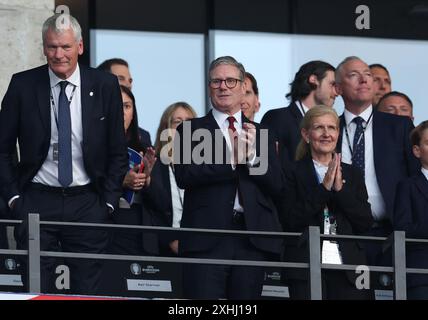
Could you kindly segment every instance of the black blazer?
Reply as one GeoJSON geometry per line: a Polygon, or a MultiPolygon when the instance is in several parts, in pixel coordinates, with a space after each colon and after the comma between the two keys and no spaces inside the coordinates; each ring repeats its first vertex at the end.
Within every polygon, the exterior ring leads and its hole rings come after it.
{"type": "MultiPolygon", "coordinates": [[[[3,198],[7,203],[12,196],[20,194],[27,185],[37,173],[47,156],[49,148],[51,133],[50,84],[47,64],[33,69],[14,74],[2,103],[2,108],[0,112],[0,185],[9,187],[1,189],[3,198]],[[11,157],[14,152],[17,138],[20,146],[20,160],[17,171],[13,169],[11,157]]],[[[83,157],[85,169],[95,187],[105,201],[116,207],[122,191],[122,182],[128,167],[126,144],[123,123],[123,111],[120,91],[116,77],[104,72],[80,66],[83,139],[82,144],[83,157]]]]}
{"type": "MultiPolygon", "coordinates": [[[[169,176],[169,166],[161,162],[160,156],[159,155],[151,174],[151,183],[149,187],[143,190],[144,201],[156,214],[154,217],[154,225],[172,227],[173,217],[172,199],[170,179],[169,176]]],[[[180,233],[177,233],[170,231],[159,234],[159,240],[162,248],[167,248],[169,251],[169,243],[174,240],[179,239],[180,233]]]]}
{"type": "MultiPolygon", "coordinates": [[[[192,134],[198,129],[208,129],[213,142],[211,152],[214,157],[218,151],[223,150],[223,164],[210,163],[195,164],[192,159],[190,164],[183,163],[181,158],[181,164],[176,164],[176,179],[179,187],[185,189],[184,206],[181,227],[232,229],[232,216],[234,201],[238,184],[242,197],[245,219],[246,229],[258,231],[281,231],[276,209],[273,204],[271,196],[280,192],[283,184],[283,177],[278,160],[275,154],[274,140],[270,135],[267,143],[263,142],[268,150],[268,163],[267,172],[262,175],[249,175],[249,171],[246,165],[238,165],[234,171],[230,164],[225,162],[229,152],[224,138],[211,112],[209,112],[206,116],[190,120],[192,134]],[[222,140],[215,142],[214,137],[216,128],[222,140]]],[[[195,234],[184,234],[180,241],[180,252],[209,250],[216,245],[220,237],[195,234]]],[[[250,241],[257,248],[268,253],[280,254],[282,239],[277,239],[250,237],[250,241]]],[[[190,136],[183,136],[183,125],[190,122],[185,122],[177,128],[177,134],[182,137],[181,142],[190,143],[190,136]]],[[[260,125],[252,122],[256,127],[257,132],[256,153],[260,155],[260,125]]],[[[191,141],[191,151],[198,145],[200,141],[191,141]]],[[[250,121],[243,116],[243,121],[250,122],[250,121]]],[[[176,135],[175,142],[180,141],[176,135]]]]}
{"type": "Polygon", "coordinates": [[[150,138],[150,133],[144,129],[140,127],[138,129],[138,133],[144,152],[148,147],[152,147],[151,136],[150,138]]]}
{"type": "MultiPolygon", "coordinates": [[[[286,183],[280,217],[281,222],[285,231],[294,232],[304,232],[308,226],[320,226],[320,233],[324,232],[323,216],[324,206],[328,206],[330,212],[336,216],[338,234],[347,235],[356,235],[361,234],[370,228],[373,222],[370,206],[364,181],[360,172],[352,166],[342,163],[342,174],[345,182],[341,191],[337,192],[327,190],[318,181],[312,158],[308,156],[295,163],[295,168],[287,172],[286,183]]],[[[339,246],[344,264],[367,264],[363,245],[357,241],[340,241],[339,246]]],[[[300,262],[308,262],[308,252],[305,241],[301,241],[296,238],[287,239],[285,244],[284,257],[285,261],[300,262]]],[[[286,277],[307,279],[307,272],[303,270],[290,269],[285,273],[286,277]]],[[[349,280],[353,282],[356,276],[354,272],[347,272],[349,280]]]]}
{"type": "MultiPolygon", "coordinates": [[[[373,141],[374,161],[377,181],[383,198],[385,202],[387,212],[389,219],[392,219],[396,189],[399,181],[405,178],[417,173],[420,168],[419,162],[413,155],[410,144],[410,131],[414,128],[413,124],[409,118],[376,111],[374,109],[373,114],[373,141]]],[[[342,145],[343,134],[345,123],[344,115],[340,116],[341,134],[337,146],[340,153],[342,145]]]]}
{"type": "Polygon", "coordinates": [[[300,123],[303,117],[296,103],[292,102],[288,107],[280,108],[267,111],[261,120],[261,124],[274,131],[275,138],[278,142],[278,151],[281,161],[282,168],[286,170],[294,165],[296,149],[301,138],[300,129],[300,123]]]}
{"type": "MultiPolygon", "coordinates": [[[[400,182],[397,188],[397,194],[395,203],[393,224],[394,230],[401,230],[406,232],[406,238],[417,238],[428,239],[428,181],[421,171],[419,173],[400,182]]],[[[408,244],[406,253],[407,267],[412,268],[428,268],[428,246],[425,244],[408,244]]],[[[421,285],[428,286],[428,275],[418,274],[408,274],[408,287],[421,286],[421,285]]]]}

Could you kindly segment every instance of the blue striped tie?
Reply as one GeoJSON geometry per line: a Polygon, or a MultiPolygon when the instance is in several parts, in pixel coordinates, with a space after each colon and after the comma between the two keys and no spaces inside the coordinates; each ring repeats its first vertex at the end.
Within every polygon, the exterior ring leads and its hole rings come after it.
{"type": "Polygon", "coordinates": [[[363,123],[363,118],[359,117],[357,117],[352,120],[357,124],[356,130],[354,135],[353,144],[352,164],[356,167],[360,169],[364,177],[365,175],[365,141],[363,123]]]}
{"type": "Polygon", "coordinates": [[[61,90],[59,95],[58,120],[58,149],[59,153],[58,162],[58,180],[63,187],[68,187],[72,182],[72,166],[71,143],[71,125],[70,108],[68,99],[66,95],[65,90],[68,84],[67,80],[60,82],[61,90]]]}

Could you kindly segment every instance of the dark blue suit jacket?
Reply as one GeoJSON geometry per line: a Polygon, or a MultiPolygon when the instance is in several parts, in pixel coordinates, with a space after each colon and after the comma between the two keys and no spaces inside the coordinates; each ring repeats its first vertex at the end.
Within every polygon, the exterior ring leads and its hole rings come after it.
{"type": "MultiPolygon", "coordinates": [[[[2,103],[2,108],[0,112],[0,185],[8,188],[1,188],[1,195],[6,202],[13,196],[21,193],[39,170],[47,156],[51,138],[50,83],[47,64],[33,69],[14,74],[2,103]],[[12,159],[15,149],[17,138],[20,146],[20,161],[17,169],[14,168],[12,159]]],[[[122,182],[128,167],[126,144],[123,123],[123,111],[120,91],[116,77],[101,71],[80,66],[82,118],[83,137],[82,146],[84,166],[93,184],[105,202],[117,207],[118,200],[122,192],[122,182]]]]}
{"type": "MultiPolygon", "coordinates": [[[[318,182],[317,174],[311,157],[307,156],[301,160],[297,161],[293,170],[288,170],[286,176],[286,186],[282,196],[282,203],[280,213],[280,218],[284,231],[291,232],[304,232],[308,226],[319,226],[322,234],[324,230],[324,221],[323,212],[326,205],[331,213],[335,215],[337,223],[337,233],[343,235],[355,235],[362,234],[370,228],[373,222],[366,189],[363,178],[359,170],[345,163],[341,164],[343,178],[345,182],[340,192],[328,191],[323,185],[318,182]]],[[[344,264],[367,264],[363,245],[357,241],[343,241],[339,244],[344,264]]],[[[306,242],[294,237],[287,240],[284,252],[285,261],[308,262],[308,251],[306,242]]],[[[307,270],[291,269],[284,274],[288,278],[307,279],[307,270]]],[[[348,278],[353,282],[358,275],[354,272],[347,272],[348,278]]]]}
{"type": "MultiPolygon", "coordinates": [[[[235,197],[238,186],[242,196],[242,203],[244,210],[246,229],[257,231],[281,231],[278,215],[271,196],[279,193],[283,185],[284,180],[278,160],[275,154],[274,139],[269,135],[268,144],[268,160],[268,169],[264,175],[250,175],[246,164],[238,165],[234,171],[229,163],[225,163],[228,152],[225,140],[211,111],[206,116],[190,120],[192,133],[199,129],[208,129],[211,137],[214,141],[215,132],[217,128],[221,141],[212,144],[212,150],[205,150],[215,155],[219,150],[223,150],[223,161],[220,165],[207,163],[197,164],[192,160],[190,164],[175,164],[177,185],[185,190],[184,205],[181,227],[196,228],[230,229],[233,227],[232,220],[232,215],[235,197]]],[[[198,234],[186,234],[180,240],[180,253],[207,250],[214,248],[221,236],[210,236],[198,234]]],[[[277,238],[273,239],[267,238],[250,237],[250,241],[258,249],[268,253],[279,254],[281,250],[282,239],[277,238]]],[[[182,135],[185,122],[177,128],[177,133],[181,138],[182,143],[184,139],[190,144],[190,136],[182,135]]],[[[258,140],[256,149],[257,154],[260,154],[260,125],[252,122],[256,127],[258,140]]],[[[191,151],[201,142],[199,141],[191,141],[191,151]]],[[[243,121],[250,121],[243,116],[243,121]]],[[[175,142],[181,140],[176,137],[175,142]]]]}
{"type": "Polygon", "coordinates": [[[281,162],[281,165],[284,170],[290,169],[294,165],[296,149],[301,138],[300,129],[300,123],[303,117],[296,103],[292,102],[288,107],[274,109],[267,112],[263,117],[260,123],[265,126],[270,130],[272,130],[276,141],[278,141],[278,151],[281,162]]]}
{"type": "MultiPolygon", "coordinates": [[[[413,127],[413,125],[409,118],[376,111],[373,111],[373,144],[375,169],[377,181],[386,206],[386,210],[389,218],[392,219],[392,216],[397,185],[399,181],[417,172],[420,168],[420,164],[414,156],[411,150],[409,134],[413,127]]],[[[338,152],[341,152],[343,135],[345,120],[343,114],[340,118],[341,133],[337,144],[338,152]]]]}
{"type": "MultiPolygon", "coordinates": [[[[406,238],[417,238],[428,239],[428,181],[421,171],[419,173],[400,182],[397,189],[397,194],[394,211],[394,230],[401,230],[406,232],[406,238]]],[[[407,250],[406,255],[407,267],[412,268],[428,268],[428,246],[425,244],[410,244],[406,246],[407,250]]],[[[428,286],[428,275],[408,274],[408,287],[412,287],[420,285],[428,286]]]]}

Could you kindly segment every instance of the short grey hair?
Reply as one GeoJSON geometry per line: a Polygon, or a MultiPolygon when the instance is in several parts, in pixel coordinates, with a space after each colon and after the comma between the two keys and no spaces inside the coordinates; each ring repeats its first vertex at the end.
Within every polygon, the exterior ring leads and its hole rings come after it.
{"type": "Polygon", "coordinates": [[[356,56],[348,56],[341,62],[339,64],[336,68],[335,75],[335,79],[336,83],[340,83],[341,82],[341,78],[340,73],[343,66],[345,64],[351,61],[358,60],[364,62],[362,59],[356,56]]]}
{"type": "Polygon", "coordinates": [[[241,81],[244,81],[246,72],[244,66],[240,63],[234,58],[230,56],[222,56],[212,61],[209,68],[209,78],[211,78],[210,76],[213,69],[214,69],[220,65],[231,65],[236,67],[239,71],[239,77],[241,81]]]}
{"type": "Polygon", "coordinates": [[[81,27],[76,18],[68,14],[63,14],[57,13],[47,19],[44,23],[42,29],[42,39],[45,44],[45,37],[49,29],[53,30],[56,33],[61,33],[69,29],[73,31],[76,42],[80,42],[82,39],[82,34],[81,27]]]}

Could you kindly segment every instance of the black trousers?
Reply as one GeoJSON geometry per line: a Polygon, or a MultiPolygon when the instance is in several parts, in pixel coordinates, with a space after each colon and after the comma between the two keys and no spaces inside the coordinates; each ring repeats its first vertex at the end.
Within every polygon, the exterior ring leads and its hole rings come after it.
{"type": "MultiPolygon", "coordinates": [[[[234,266],[198,264],[185,264],[183,267],[183,294],[185,299],[229,299],[234,300],[247,299],[260,299],[263,285],[264,271],[264,267],[234,266]]],[[[247,237],[237,237],[226,236],[213,248],[207,251],[186,253],[182,255],[187,257],[213,259],[244,260],[265,261],[270,260],[269,255],[259,250],[252,245],[247,237]]],[[[239,230],[244,229],[243,225],[237,224],[233,228],[239,230]]]]}
{"type": "MultiPolygon", "coordinates": [[[[337,270],[322,270],[322,300],[373,300],[374,298],[372,290],[368,289],[367,290],[363,289],[361,290],[357,289],[355,285],[350,282],[346,275],[345,271],[337,270]]],[[[290,279],[288,282],[290,293],[290,299],[295,300],[310,300],[310,295],[309,284],[308,280],[298,279],[290,279]]]]}
{"type": "MultiPolygon", "coordinates": [[[[13,214],[18,219],[24,219],[24,224],[14,230],[18,249],[28,249],[28,213],[40,213],[40,221],[54,221],[100,223],[108,222],[108,208],[106,204],[92,188],[88,186],[84,187],[70,188],[64,193],[52,188],[37,184],[31,184],[16,201],[13,214]]],[[[55,251],[85,253],[104,253],[108,242],[108,235],[107,231],[88,228],[69,227],[63,228],[41,226],[40,237],[40,247],[42,251],[55,251]]],[[[69,270],[69,278],[70,290],[66,293],[87,294],[96,294],[101,273],[102,263],[95,260],[66,258],[62,261],[69,270]]],[[[58,276],[55,272],[56,267],[61,263],[57,258],[41,257],[41,289],[42,293],[51,292],[58,292],[58,285],[56,281],[58,276]]]]}

